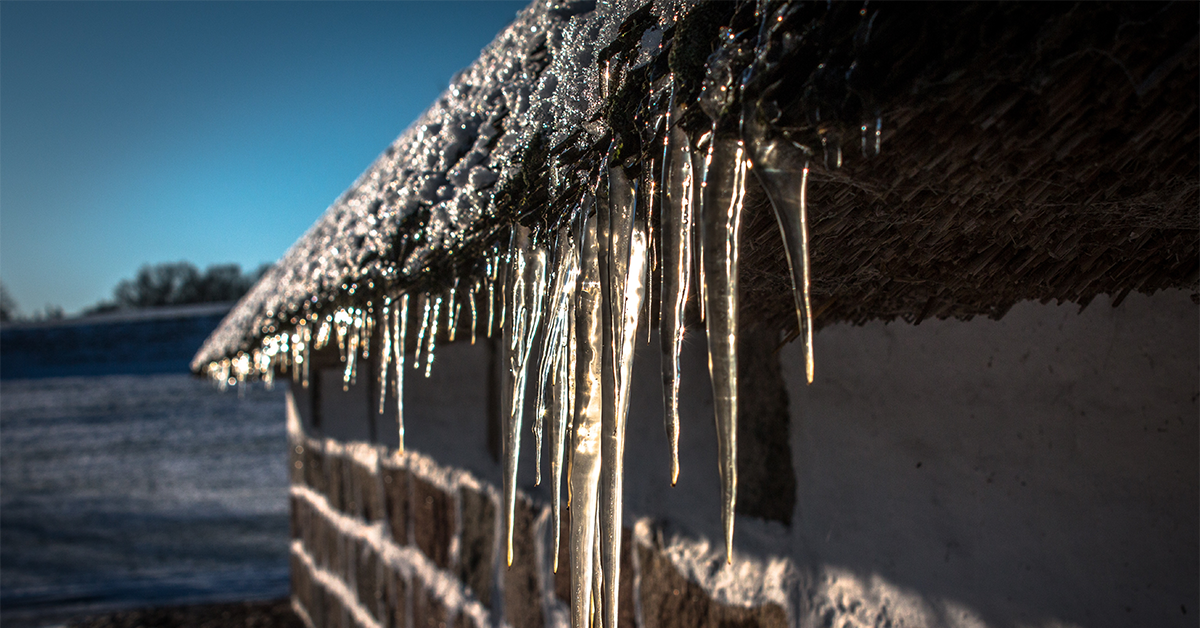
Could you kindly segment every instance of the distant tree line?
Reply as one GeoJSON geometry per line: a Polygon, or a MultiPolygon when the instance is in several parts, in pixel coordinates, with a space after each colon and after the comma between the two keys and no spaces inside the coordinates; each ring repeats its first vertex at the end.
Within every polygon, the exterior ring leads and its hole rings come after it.
{"type": "Polygon", "coordinates": [[[16,301],[11,296],[4,285],[0,282],[0,322],[8,322],[14,320],[18,317],[18,307],[16,301]]]}
{"type": "Polygon", "coordinates": [[[263,276],[271,264],[264,264],[251,274],[244,274],[238,264],[222,264],[210,266],[202,272],[189,261],[142,265],[134,278],[121,280],[114,289],[112,300],[104,301],[84,310],[84,314],[100,313],[121,310],[175,305],[237,301],[263,276]]]}
{"type": "MultiPolygon", "coordinates": [[[[114,289],[112,298],[96,304],[83,310],[83,315],[152,307],[204,303],[231,302],[240,299],[270,268],[271,264],[264,264],[252,273],[244,274],[238,264],[220,264],[210,266],[202,272],[193,263],[183,261],[141,266],[134,278],[121,280],[114,289]]],[[[27,314],[22,314],[17,302],[0,282],[0,322],[27,320],[35,321],[60,319],[64,317],[63,308],[49,304],[42,310],[27,314]]]]}

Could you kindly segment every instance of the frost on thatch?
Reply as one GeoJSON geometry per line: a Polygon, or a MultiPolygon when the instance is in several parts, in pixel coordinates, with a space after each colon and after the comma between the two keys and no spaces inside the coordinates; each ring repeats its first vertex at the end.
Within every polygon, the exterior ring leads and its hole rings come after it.
{"type": "MultiPolygon", "coordinates": [[[[713,124],[700,105],[704,84],[733,91],[753,57],[768,55],[769,69],[752,91],[772,131],[811,150],[810,207],[812,302],[816,323],[902,318],[999,316],[1020,299],[1061,300],[1085,304],[1097,295],[1196,286],[1198,265],[1197,80],[1196,4],[897,5],[736,3],[635,3],[533,3],[460,74],[437,102],[380,156],[240,304],[197,356],[194,367],[258,346],[258,339],[302,315],[398,289],[448,287],[457,275],[482,275],[487,247],[505,238],[511,222],[546,227],[562,222],[596,178],[615,132],[623,142],[618,158],[637,163],[663,136],[653,125],[665,108],[668,83],[674,82],[685,125],[695,135],[713,124]],[[769,34],[760,27],[764,13],[784,21],[769,34]]],[[[793,329],[790,279],[775,221],[753,176],[749,179],[743,232],[742,317],[793,329]]],[[[724,103],[726,116],[741,103],[724,103]]]]}

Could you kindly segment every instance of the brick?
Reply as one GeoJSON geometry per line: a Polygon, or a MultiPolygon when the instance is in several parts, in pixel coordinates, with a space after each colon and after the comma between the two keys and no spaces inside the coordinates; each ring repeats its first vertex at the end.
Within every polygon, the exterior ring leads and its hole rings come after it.
{"type": "Polygon", "coordinates": [[[301,506],[299,502],[299,498],[295,496],[289,496],[289,538],[294,539],[299,538],[301,527],[299,520],[301,506]]]}
{"type": "Polygon", "coordinates": [[[411,479],[413,486],[413,501],[412,505],[414,541],[418,548],[440,568],[445,569],[449,567],[450,546],[455,530],[455,505],[451,496],[426,480],[413,475],[411,479]]]}
{"type": "MultiPolygon", "coordinates": [[[[505,618],[510,625],[525,628],[541,628],[544,624],[544,616],[541,604],[542,597],[535,545],[538,541],[534,535],[535,510],[529,500],[518,497],[514,513],[513,536],[513,564],[503,569],[504,588],[505,618]]],[[[502,554],[506,553],[506,549],[502,547],[502,554]]]]}
{"type": "Polygon", "coordinates": [[[314,581],[310,581],[310,603],[308,607],[309,615],[315,626],[322,627],[327,625],[325,619],[326,614],[325,609],[326,594],[323,588],[319,584],[314,581]]]}
{"type": "Polygon", "coordinates": [[[356,460],[346,460],[347,476],[351,489],[349,493],[348,514],[370,522],[377,521],[383,519],[382,488],[378,474],[356,460]]]}
{"type": "Polygon", "coordinates": [[[327,531],[323,517],[314,513],[310,520],[312,541],[306,548],[316,565],[320,567],[326,567],[328,563],[327,559],[327,531]]]}
{"type": "Polygon", "coordinates": [[[344,495],[345,491],[343,472],[343,459],[337,455],[329,455],[324,458],[325,495],[331,507],[345,513],[346,507],[344,495]]]}
{"type": "Polygon", "coordinates": [[[292,595],[306,610],[309,605],[309,598],[308,583],[309,575],[303,561],[293,553],[289,553],[290,579],[290,586],[292,595]]]}
{"type": "Polygon", "coordinates": [[[381,471],[387,522],[394,542],[401,546],[408,545],[408,538],[410,513],[409,494],[409,485],[411,474],[405,469],[385,468],[381,471]]]}
{"type": "Polygon", "coordinates": [[[495,553],[495,530],[497,506],[488,494],[464,486],[459,492],[462,516],[462,529],[460,543],[460,556],[458,577],[475,595],[485,607],[491,609],[495,553]]]}
{"type": "Polygon", "coordinates": [[[381,610],[383,595],[380,577],[380,562],[374,549],[368,543],[362,543],[357,563],[356,583],[357,593],[360,602],[369,612],[376,621],[382,621],[384,614],[381,610]]]}
{"type": "Polygon", "coordinates": [[[787,624],[784,608],[774,604],[748,608],[725,605],[713,600],[703,588],[683,576],[663,553],[656,548],[637,546],[641,569],[640,594],[644,628],[785,628],[787,624]]]}
{"type": "Polygon", "coordinates": [[[319,450],[309,447],[305,447],[303,454],[304,473],[305,483],[312,489],[322,495],[327,495],[327,481],[325,473],[324,456],[319,450]]]}
{"type": "Polygon", "coordinates": [[[289,458],[288,465],[290,481],[291,484],[305,484],[305,447],[300,443],[296,441],[289,441],[289,458]]]}
{"type": "Polygon", "coordinates": [[[409,628],[407,623],[408,593],[408,584],[403,576],[390,567],[385,567],[384,572],[385,587],[384,602],[384,617],[380,624],[385,628],[409,628]]]}
{"type": "Polygon", "coordinates": [[[412,583],[413,587],[413,628],[450,628],[447,610],[442,602],[425,584],[420,578],[414,577],[412,583]]]}
{"type": "Polygon", "coordinates": [[[632,556],[633,547],[632,532],[629,528],[623,528],[620,557],[621,569],[618,590],[619,604],[617,622],[619,628],[636,628],[636,610],[634,600],[634,584],[635,574],[632,556]]]}

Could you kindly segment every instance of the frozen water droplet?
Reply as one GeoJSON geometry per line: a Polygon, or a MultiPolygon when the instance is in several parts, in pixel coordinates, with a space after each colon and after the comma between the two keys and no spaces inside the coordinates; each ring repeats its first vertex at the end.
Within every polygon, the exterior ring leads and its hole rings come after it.
{"type": "Polygon", "coordinates": [[[602,472],[604,490],[601,505],[601,543],[604,577],[604,622],[607,627],[615,628],[618,606],[619,558],[623,501],[623,461],[625,424],[628,411],[628,397],[635,337],[641,312],[645,289],[644,282],[647,254],[645,225],[636,219],[636,184],[630,182],[621,167],[609,170],[607,203],[600,203],[599,210],[602,221],[606,214],[609,220],[601,223],[599,228],[602,286],[605,290],[605,347],[603,435],[602,442],[604,462],[602,472]]]}
{"type": "MultiPolygon", "coordinates": [[[[549,399],[542,395],[543,404],[548,400],[549,412],[544,405],[538,409],[549,419],[549,431],[551,450],[550,462],[552,481],[551,491],[554,526],[560,526],[562,468],[564,455],[564,442],[568,421],[573,409],[573,395],[575,342],[572,323],[574,319],[572,310],[578,273],[578,256],[568,228],[564,227],[559,231],[556,249],[554,279],[550,292],[549,331],[544,340],[544,350],[542,360],[542,381],[550,384],[549,399]]],[[[559,548],[559,527],[555,527],[553,570],[557,571],[559,548]]]]}
{"type": "Polygon", "coordinates": [[[449,289],[447,309],[447,329],[449,342],[454,342],[455,340],[458,323],[459,304],[456,299],[458,290],[459,278],[455,277],[453,286],[449,289]]]}
{"type": "MultiPolygon", "coordinates": [[[[705,191],[709,184],[709,173],[713,155],[713,132],[707,132],[697,141],[691,157],[693,165],[694,188],[693,197],[696,217],[703,216],[706,199],[705,191]],[[699,189],[694,189],[697,184],[699,189]]],[[[695,250],[695,265],[698,275],[698,283],[701,305],[706,301],[707,282],[705,278],[705,268],[703,262],[705,242],[701,236],[701,231],[696,229],[695,250]]],[[[705,320],[706,314],[705,309],[702,305],[699,309],[701,322],[705,320]]]]}
{"type": "Polygon", "coordinates": [[[423,312],[421,324],[419,328],[415,354],[414,355],[414,370],[420,370],[421,356],[426,340],[426,335],[428,332],[432,307],[432,300],[429,293],[423,293],[422,297],[423,305],[423,312]]]}
{"type": "Polygon", "coordinates": [[[673,486],[677,481],[679,472],[678,454],[679,416],[680,355],[684,336],[684,313],[691,279],[693,223],[693,196],[694,182],[688,139],[681,127],[670,128],[664,162],[667,181],[663,187],[662,234],[664,257],[660,314],[660,339],[662,350],[665,411],[664,416],[671,456],[671,481],[673,486]]]}
{"type": "Polygon", "coordinates": [[[807,155],[802,148],[780,137],[772,137],[765,125],[752,115],[747,115],[743,126],[747,143],[755,165],[754,171],[772,205],[785,246],[786,255],[792,279],[794,301],[806,362],[806,376],[809,383],[813,382],[814,368],[812,335],[813,331],[810,286],[807,215],[807,185],[809,169],[807,155]]]}
{"type": "Polygon", "coordinates": [[[430,322],[430,326],[427,332],[427,337],[428,343],[426,349],[426,359],[424,375],[426,378],[430,378],[432,368],[435,358],[436,343],[439,327],[440,315],[443,297],[439,294],[434,300],[432,315],[430,322]]]}
{"type": "Polygon", "coordinates": [[[379,357],[379,366],[378,385],[379,395],[378,414],[384,414],[385,410],[388,387],[389,368],[392,356],[392,335],[390,298],[386,298],[381,315],[383,320],[381,340],[382,345],[379,357]]]}
{"type": "Polygon", "coordinates": [[[585,219],[581,247],[580,287],[575,306],[576,332],[578,342],[574,432],[572,436],[572,453],[569,478],[569,493],[571,502],[569,543],[571,576],[572,626],[588,626],[593,618],[593,608],[598,608],[599,595],[593,595],[595,568],[599,563],[597,540],[599,485],[602,462],[601,439],[603,408],[606,403],[603,390],[604,320],[596,214],[585,219]]]}
{"type": "Polygon", "coordinates": [[[406,333],[410,295],[406,293],[399,297],[399,307],[393,322],[393,326],[396,340],[393,347],[397,375],[396,375],[394,392],[397,402],[397,416],[399,435],[398,451],[405,451],[405,427],[403,409],[404,375],[405,371],[404,366],[406,347],[406,333]]]}
{"type": "Polygon", "coordinates": [[[511,378],[511,391],[509,395],[510,411],[506,422],[504,458],[504,490],[506,517],[507,564],[511,566],[513,557],[512,541],[517,468],[530,356],[540,322],[545,291],[547,254],[545,249],[534,245],[527,228],[514,226],[513,244],[508,274],[511,278],[510,296],[513,318],[511,327],[500,326],[506,337],[507,361],[511,378]]]}
{"type": "Polygon", "coordinates": [[[476,341],[477,319],[477,303],[479,287],[479,281],[472,282],[470,293],[471,327],[470,343],[474,345],[476,341]]]}
{"type": "Polygon", "coordinates": [[[712,164],[704,194],[701,228],[704,246],[703,263],[706,286],[704,297],[708,343],[710,376],[712,380],[717,428],[719,465],[722,487],[722,519],[724,524],[727,561],[731,561],[737,479],[736,456],[737,394],[738,272],[738,242],[747,168],[742,142],[715,137],[712,164]]]}

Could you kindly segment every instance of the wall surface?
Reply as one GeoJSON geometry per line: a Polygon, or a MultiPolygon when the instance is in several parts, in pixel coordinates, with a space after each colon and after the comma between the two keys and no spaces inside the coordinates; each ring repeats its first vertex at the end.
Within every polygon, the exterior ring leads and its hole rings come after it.
{"type": "Polygon", "coordinates": [[[917,624],[973,625],[1196,626],[1200,580],[1198,384],[1200,368],[1197,307],[1184,291],[1170,291],[1152,296],[1132,295],[1117,309],[1099,299],[1080,314],[1077,307],[1021,303],[999,321],[929,321],[918,326],[872,324],[861,328],[838,326],[820,331],[816,339],[818,377],[812,386],[803,386],[801,357],[791,345],[781,354],[793,407],[792,446],[799,487],[797,512],[787,541],[791,555],[811,585],[811,614],[870,618],[872,613],[925,618],[917,624]],[[842,597],[863,602],[856,613],[835,608],[842,597]]]}
{"type": "MultiPolygon", "coordinates": [[[[798,344],[787,344],[778,351],[790,420],[787,437],[796,486],[790,522],[738,516],[733,565],[723,562],[714,428],[703,335],[692,329],[685,346],[680,481],[670,488],[668,451],[663,429],[657,336],[639,349],[627,436],[626,514],[632,540],[629,623],[642,626],[718,624],[820,626],[1192,626],[1200,609],[1200,409],[1200,339],[1197,308],[1185,291],[1130,296],[1116,309],[1099,299],[1088,308],[1028,303],[1013,308],[1004,319],[824,327],[816,336],[817,380],[805,386],[798,344]]],[[[486,498],[454,497],[462,522],[493,500],[500,473],[488,443],[493,355],[487,344],[442,346],[429,380],[409,368],[405,396],[407,445],[485,487],[486,498]]],[[[547,488],[532,486],[532,438],[523,449],[521,486],[535,505],[548,502],[547,488]]],[[[386,416],[374,418],[378,440],[393,438],[392,399],[386,416]]],[[[561,600],[540,605],[545,622],[560,620],[561,600]]],[[[545,533],[548,510],[531,504],[529,517],[545,533]]],[[[552,587],[542,551],[539,591],[552,587]]],[[[486,606],[488,621],[500,621],[495,606],[486,606]]],[[[327,431],[350,434],[349,428],[326,425],[327,431]]]]}

